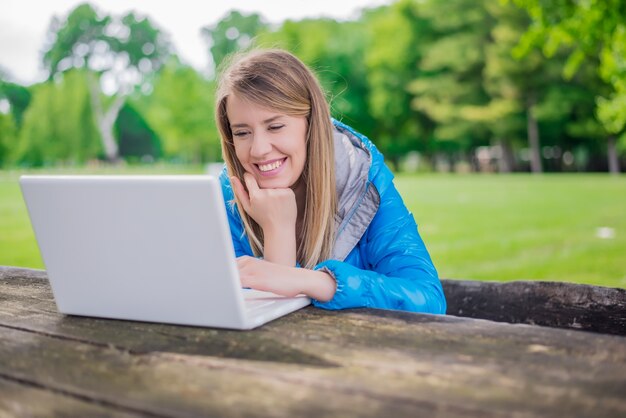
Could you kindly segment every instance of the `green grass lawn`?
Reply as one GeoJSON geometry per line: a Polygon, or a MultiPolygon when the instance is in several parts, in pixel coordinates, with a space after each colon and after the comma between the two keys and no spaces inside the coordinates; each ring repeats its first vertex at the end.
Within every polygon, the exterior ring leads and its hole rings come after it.
{"type": "MultiPolygon", "coordinates": [[[[434,175],[398,175],[395,182],[418,223],[420,231],[442,278],[509,281],[514,280],[538,280],[567,281],[616,287],[626,287],[626,177],[615,178],[607,175],[483,175],[434,175]],[[597,236],[600,227],[612,228],[615,236],[609,240],[597,236]]],[[[17,182],[20,173],[0,171],[0,264],[38,268],[43,266],[17,182]]],[[[202,168],[182,169],[167,167],[149,168],[124,168],[123,173],[202,173],[202,168]]],[[[120,173],[120,169],[95,171],[120,173]]]]}
{"type": "Polygon", "coordinates": [[[516,280],[537,280],[566,281],[616,287],[626,287],[626,177],[615,178],[605,175],[591,175],[567,174],[538,176],[518,174],[514,175],[461,175],[397,176],[396,183],[408,206],[413,212],[424,239],[442,278],[450,278],[505,281],[516,280]],[[597,236],[597,228],[610,227],[614,232],[614,239],[602,239],[597,236]]]}

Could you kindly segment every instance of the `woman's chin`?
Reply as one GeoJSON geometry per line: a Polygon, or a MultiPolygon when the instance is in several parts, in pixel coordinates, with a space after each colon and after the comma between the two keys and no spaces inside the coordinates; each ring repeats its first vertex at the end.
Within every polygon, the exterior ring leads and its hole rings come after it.
{"type": "Polygon", "coordinates": [[[272,189],[287,188],[290,186],[286,180],[282,179],[258,179],[257,181],[260,188],[265,189],[272,189]]]}

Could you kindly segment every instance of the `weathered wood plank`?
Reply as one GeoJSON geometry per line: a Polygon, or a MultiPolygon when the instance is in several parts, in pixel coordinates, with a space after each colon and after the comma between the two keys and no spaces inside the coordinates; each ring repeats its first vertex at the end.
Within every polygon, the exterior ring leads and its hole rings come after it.
{"type": "Polygon", "coordinates": [[[331,414],[350,416],[418,416],[422,414],[446,416],[623,416],[626,412],[626,338],[525,325],[512,325],[472,319],[375,310],[332,312],[306,308],[251,332],[244,332],[73,317],[58,314],[44,273],[15,271],[3,276],[0,268],[0,376],[82,401],[87,399],[114,410],[166,416],[212,415],[225,416],[315,416],[331,414]]]}
{"type": "Polygon", "coordinates": [[[444,280],[443,284],[448,304],[448,314],[467,317],[487,319],[501,322],[534,324],[554,327],[575,329],[626,336],[626,289],[601,287],[569,283],[521,281],[503,283],[456,280],[444,280]]]}
{"type": "Polygon", "coordinates": [[[347,385],[338,373],[327,376],[320,375],[317,369],[242,360],[225,360],[216,358],[159,354],[132,355],[116,349],[105,349],[85,344],[7,329],[0,329],[0,359],[12,358],[11,363],[0,366],[0,373],[43,387],[51,387],[82,399],[93,399],[119,409],[142,410],[148,414],[167,416],[319,416],[331,413],[346,416],[380,416],[381,411],[396,416],[431,413],[439,409],[449,412],[451,416],[481,415],[486,411],[462,405],[438,405],[430,400],[410,397],[373,387],[347,385]]]}
{"type": "MultiPolygon", "coordinates": [[[[433,328],[412,338],[417,348],[398,350],[401,341],[395,341],[391,349],[386,342],[394,335],[371,326],[364,331],[368,334],[375,333],[375,341],[358,329],[370,323],[366,315],[351,317],[352,327],[346,325],[333,329],[333,334],[342,340],[338,345],[331,340],[313,340],[308,349],[329,351],[329,358],[341,363],[341,367],[329,368],[163,353],[134,355],[119,349],[107,348],[0,327],[0,374],[39,385],[130,410],[142,410],[149,414],[173,416],[207,414],[222,416],[316,416],[332,413],[349,416],[398,416],[410,416],[444,411],[446,416],[508,416],[512,413],[548,416],[618,416],[626,413],[623,397],[625,391],[623,349],[619,363],[607,361],[617,337],[601,337],[601,346],[608,344],[607,351],[597,349],[584,363],[578,355],[571,359],[553,345],[532,344],[513,350],[519,343],[487,334],[481,337],[483,348],[475,347],[468,335],[475,335],[477,330],[467,330],[465,337],[458,335],[456,344],[445,344],[443,331],[433,328]],[[428,334],[438,337],[421,344],[428,334]]],[[[492,322],[470,321],[489,326],[492,322]]]]}
{"type": "Polygon", "coordinates": [[[164,324],[109,320],[92,318],[87,319],[75,316],[63,316],[58,313],[47,280],[40,277],[32,278],[0,278],[0,324],[14,328],[36,331],[101,346],[124,346],[125,350],[135,353],[154,351],[165,351],[184,354],[207,355],[255,360],[305,364],[321,366],[333,366],[333,364],[321,359],[317,355],[299,352],[261,333],[243,333],[239,331],[232,331],[193,327],[180,327],[164,324]],[[220,335],[226,338],[215,338],[220,335]]]}
{"type": "Polygon", "coordinates": [[[0,417],[31,417],[54,416],[60,417],[64,416],[85,417],[95,418],[112,416],[125,418],[138,417],[149,417],[149,415],[131,412],[108,405],[103,405],[93,402],[88,399],[80,399],[70,395],[66,395],[47,388],[42,388],[5,379],[0,376],[0,417]]]}
{"type": "Polygon", "coordinates": [[[7,266],[0,266],[0,280],[5,279],[10,279],[17,278],[37,280],[47,280],[47,275],[45,270],[30,269],[17,267],[7,266]]]}
{"type": "MultiPolygon", "coordinates": [[[[534,281],[494,282],[459,280],[442,280],[448,304],[447,315],[486,319],[500,322],[533,324],[553,327],[574,329],[619,335],[626,335],[626,289],[584,285],[571,283],[534,281]]],[[[47,280],[46,271],[0,266],[0,280],[22,278],[44,284],[47,280]]]]}

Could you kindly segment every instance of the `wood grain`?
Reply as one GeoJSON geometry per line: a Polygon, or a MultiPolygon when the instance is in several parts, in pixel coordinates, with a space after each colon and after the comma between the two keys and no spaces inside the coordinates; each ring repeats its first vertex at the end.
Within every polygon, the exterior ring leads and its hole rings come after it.
{"type": "Polygon", "coordinates": [[[448,304],[447,314],[504,322],[534,324],[554,327],[575,329],[626,336],[626,289],[557,282],[526,281],[504,282],[487,282],[460,280],[444,280],[443,284],[448,304]]]}
{"type": "Polygon", "coordinates": [[[57,312],[44,272],[0,269],[0,416],[116,415],[169,416],[409,416],[626,416],[626,337],[450,316],[427,315],[369,309],[326,311],[309,307],[248,332],[65,316],[57,312]]]}

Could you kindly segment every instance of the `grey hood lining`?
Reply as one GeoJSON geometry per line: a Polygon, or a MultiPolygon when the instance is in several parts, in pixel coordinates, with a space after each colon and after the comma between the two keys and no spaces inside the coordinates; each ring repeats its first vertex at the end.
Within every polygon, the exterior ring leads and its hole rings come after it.
{"type": "Polygon", "coordinates": [[[343,261],[358,243],[377,212],[380,202],[380,197],[376,188],[368,179],[370,169],[372,165],[372,155],[364,146],[360,139],[350,132],[337,127],[334,132],[334,138],[336,189],[338,197],[338,209],[335,219],[335,227],[336,231],[335,242],[331,256],[332,259],[343,261]]]}

